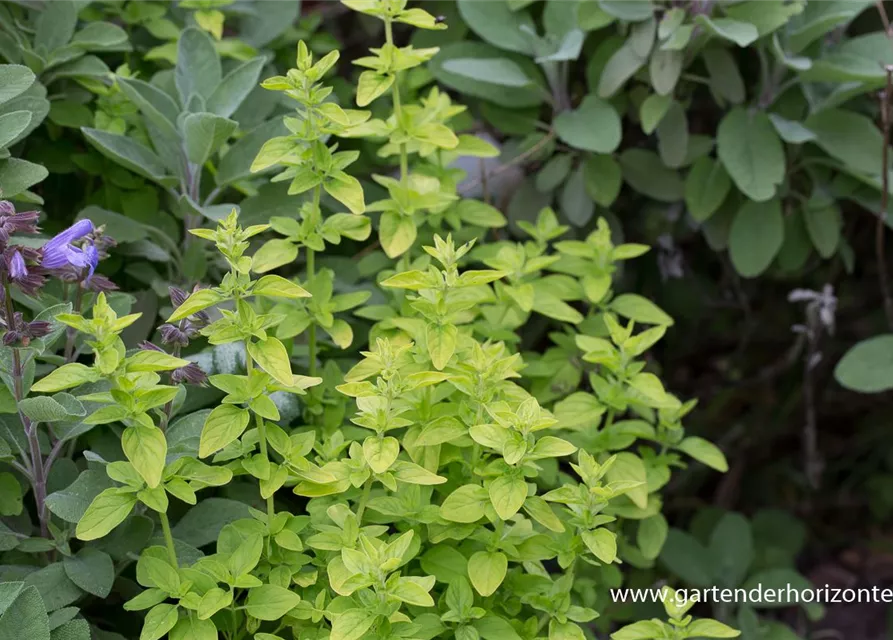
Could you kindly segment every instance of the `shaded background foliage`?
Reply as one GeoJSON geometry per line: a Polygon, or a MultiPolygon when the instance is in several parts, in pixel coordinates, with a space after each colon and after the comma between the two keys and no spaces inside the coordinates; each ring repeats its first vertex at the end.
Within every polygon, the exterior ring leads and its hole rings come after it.
{"type": "MultiPolygon", "coordinates": [[[[665,2],[596,0],[531,2],[426,2],[451,28],[411,35],[416,47],[440,46],[440,54],[404,82],[411,95],[426,93],[435,81],[470,109],[453,121],[458,131],[472,131],[500,146],[500,158],[460,160],[467,173],[458,190],[492,203],[509,223],[483,237],[512,239],[548,205],[576,238],[584,238],[602,215],[610,221],[615,238],[654,246],[652,254],[623,271],[620,289],[646,295],[677,320],[651,361],[671,390],[701,400],[688,428],[718,442],[729,458],[730,472],[720,479],[703,467],[688,469],[671,484],[664,511],[673,527],[657,567],[644,566],[633,579],[644,585],[664,576],[694,587],[728,574],[727,567],[704,560],[734,548],[735,586],[765,571],[798,570],[818,584],[826,580],[888,585],[889,522],[893,507],[893,450],[889,445],[887,396],[858,393],[893,388],[893,353],[879,280],[884,266],[885,228],[876,224],[885,202],[883,93],[893,52],[873,2],[665,2]],[[838,365],[854,344],[874,336],[876,341],[838,365]]],[[[3,3],[0,7],[0,59],[30,68],[34,79],[3,68],[2,87],[25,83],[23,90],[0,96],[0,115],[30,113],[27,124],[0,119],[0,149],[0,186],[4,198],[40,207],[48,233],[88,216],[119,242],[100,269],[144,317],[126,332],[128,347],[150,337],[158,316],[168,316],[167,285],[215,281],[222,269],[205,244],[189,240],[187,229],[214,223],[236,206],[245,225],[292,213],[298,206],[285,185],[249,171],[262,142],[281,133],[290,105],[257,83],[290,67],[300,38],[318,55],[340,48],[343,60],[331,78],[339,104],[352,105],[357,70],[347,63],[381,40],[380,24],[334,3],[190,0],[183,2],[3,3]],[[213,119],[195,123],[195,140],[215,142],[180,163],[169,158],[156,129],[164,119],[146,117],[157,95],[145,84],[176,82],[177,42],[189,24],[210,35],[223,77],[243,78],[213,119]]],[[[583,365],[550,336],[565,309],[537,314],[518,337],[543,396],[577,387],[583,365]]],[[[816,610],[772,612],[803,636],[828,624],[848,638],[882,638],[885,613],[854,608],[838,616],[833,609],[822,623],[816,610]]],[[[367,280],[389,263],[377,246],[347,240],[321,262],[338,274],[337,290],[372,289],[367,280]]],[[[351,140],[341,148],[362,151],[356,167],[364,174],[394,170],[366,140],[351,140]]],[[[761,629],[749,609],[730,612],[749,638],[785,638],[781,631],[761,629]]],[[[184,539],[206,544],[192,511],[177,524],[184,539]]],[[[370,322],[350,316],[353,335],[365,336],[370,322]]],[[[165,103],[175,121],[189,105],[165,103]]],[[[370,180],[363,181],[368,193],[384,193],[370,180]]],[[[101,621],[101,603],[85,607],[101,621]]],[[[478,231],[456,230],[462,241],[478,231]]]]}

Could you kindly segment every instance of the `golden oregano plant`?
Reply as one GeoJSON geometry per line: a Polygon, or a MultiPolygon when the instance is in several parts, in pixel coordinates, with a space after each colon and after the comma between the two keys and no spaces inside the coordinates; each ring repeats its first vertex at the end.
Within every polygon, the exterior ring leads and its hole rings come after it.
{"type": "MultiPolygon", "coordinates": [[[[610,586],[622,585],[621,563],[652,566],[668,533],[659,492],[687,455],[722,471],[726,461],[716,446],[686,434],[680,421],[694,407],[670,394],[642,357],[664,334],[672,319],[643,297],[613,291],[621,264],[648,251],[643,245],[616,243],[603,219],[587,238],[559,240],[567,231],[547,208],[535,223],[518,225],[530,239],[477,243],[487,228],[506,224],[486,203],[457,197],[455,156],[496,152],[485,141],[452,132],[447,121],[461,110],[436,88],[412,103],[403,77],[437,52],[395,44],[393,26],[398,23],[429,29],[445,28],[437,18],[400,0],[349,0],[346,6],[383,20],[386,43],[362,59],[356,102],[362,107],[389,94],[393,113],[384,120],[332,103],[323,77],[338,61],[337,51],[315,62],[304,44],[299,45],[296,68],[262,84],[297,101],[296,113],[285,121],[291,135],[270,140],[259,153],[254,168],[284,167],[274,180],[289,180],[297,217],[242,228],[235,212],[212,229],[194,229],[191,233],[214,244],[228,270],[217,286],[195,291],[179,303],[168,321],[178,328],[191,321],[210,346],[234,343],[242,355],[242,372],[211,375],[207,380],[223,397],[205,418],[196,452],[169,454],[165,432],[179,387],[160,384],[159,372],[186,367],[189,361],[151,349],[128,356],[118,335],[132,317],[118,319],[100,296],[90,320],[70,313],[58,320],[94,337],[95,365],[67,364],[34,385],[33,391],[57,392],[102,379],[111,387],[80,399],[104,403],[88,420],[123,423],[125,460],[104,465],[115,486],[98,495],[76,526],[81,541],[104,537],[137,509],[156,515],[165,546],[149,546],[138,559],[135,578],[145,590],[124,605],[129,610],[146,612],[141,640],[427,639],[494,640],[592,638],[610,586]],[[374,321],[363,356],[344,372],[332,354],[355,339],[342,313],[364,304],[369,294],[334,293],[332,270],[316,268],[316,257],[330,244],[368,238],[373,227],[365,213],[375,213],[380,247],[397,262],[378,276],[379,301],[355,313],[374,321]],[[249,516],[224,525],[213,548],[204,553],[176,541],[167,517],[171,498],[195,505],[197,489],[237,483],[257,496],[249,516]],[[339,150],[335,136],[382,139],[381,157],[396,159],[394,175],[373,176],[389,197],[366,205],[361,183],[347,171],[358,153],[339,150]],[[535,314],[547,317],[555,330],[543,355],[521,354],[515,332],[535,314]],[[275,398],[284,393],[303,396],[304,410],[297,421],[284,419],[275,398]],[[300,284],[268,272],[296,261],[303,250],[306,271],[300,284]],[[323,192],[348,209],[331,214],[323,209],[323,192]],[[249,256],[250,239],[272,230],[276,233],[249,256]]],[[[738,632],[717,621],[691,618],[685,607],[669,603],[669,621],[638,621],[613,633],[616,640],[736,637],[738,632]]]]}

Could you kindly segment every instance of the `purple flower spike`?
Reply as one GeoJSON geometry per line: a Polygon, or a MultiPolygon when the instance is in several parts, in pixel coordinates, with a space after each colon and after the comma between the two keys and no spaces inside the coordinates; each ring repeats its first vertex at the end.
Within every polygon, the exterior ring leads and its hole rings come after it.
{"type": "Polygon", "coordinates": [[[98,250],[91,243],[85,248],[74,247],[71,243],[85,236],[94,230],[93,223],[88,219],[84,219],[77,222],[69,228],[49,240],[43,247],[43,257],[41,265],[48,269],[60,269],[70,265],[80,269],[89,268],[88,280],[92,276],[99,260],[98,250]]]}

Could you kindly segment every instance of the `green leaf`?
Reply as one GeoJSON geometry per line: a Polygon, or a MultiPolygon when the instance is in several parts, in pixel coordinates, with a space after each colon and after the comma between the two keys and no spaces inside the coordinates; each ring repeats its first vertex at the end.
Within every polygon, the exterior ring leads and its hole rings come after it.
{"type": "Polygon", "coordinates": [[[22,399],[18,405],[23,414],[35,422],[46,423],[72,419],[86,416],[86,410],[76,398],[66,393],[61,393],[51,397],[42,396],[22,399]]]}
{"type": "Polygon", "coordinates": [[[464,581],[467,573],[467,560],[461,553],[453,547],[446,544],[438,544],[429,548],[420,559],[422,570],[427,574],[433,575],[439,582],[452,583],[459,580],[464,581]]]}
{"type": "Polygon", "coordinates": [[[762,202],[769,200],[775,195],[777,186],[784,182],[785,170],[785,157],[782,145],[767,115],[761,112],[751,112],[741,107],[736,107],[725,116],[718,127],[717,137],[718,155],[736,186],[751,200],[762,202]]]}
{"type": "Polygon", "coordinates": [[[609,482],[619,482],[628,483],[633,486],[626,493],[632,502],[642,509],[646,508],[648,500],[647,470],[644,463],[640,457],[630,452],[622,452],[617,454],[614,463],[608,471],[606,476],[609,482]]]}
{"type": "Polygon", "coordinates": [[[794,121],[788,120],[774,113],[770,113],[769,118],[781,138],[786,142],[793,144],[801,144],[810,141],[815,140],[817,136],[814,132],[798,122],[794,121]]]}
{"type": "Polygon", "coordinates": [[[502,552],[495,552],[479,551],[471,556],[468,562],[468,575],[471,582],[477,592],[485,597],[493,594],[503,581],[507,571],[507,558],[502,552]]]}
{"type": "Polygon", "coordinates": [[[716,47],[710,47],[701,56],[707,69],[709,78],[709,85],[712,91],[720,97],[734,104],[741,104],[746,99],[746,91],[744,83],[734,58],[731,53],[724,48],[716,47]]]}
{"type": "Polygon", "coordinates": [[[707,619],[701,619],[693,621],[685,630],[689,637],[720,638],[732,638],[740,636],[741,632],[715,620],[707,619]]]}
{"type": "Polygon", "coordinates": [[[173,528],[173,532],[176,539],[197,548],[208,544],[217,540],[219,534],[223,527],[231,522],[250,517],[250,512],[247,504],[234,500],[223,498],[211,497],[203,500],[189,510],[176,524],[173,528]]]}
{"type": "Polygon", "coordinates": [[[69,579],[85,591],[101,598],[106,598],[111,591],[115,578],[114,564],[111,557],[107,553],[86,546],[75,555],[64,558],[63,562],[65,571],[69,579]]]}
{"type": "Polygon", "coordinates": [[[553,617],[549,623],[549,640],[587,640],[582,630],[578,625],[573,622],[568,621],[563,623],[553,617]]]}
{"type": "Polygon", "coordinates": [[[159,183],[164,183],[166,171],[164,163],[152,150],[129,137],[91,128],[83,127],[82,131],[86,139],[92,144],[105,156],[137,174],[159,183]]]}
{"type": "Polygon", "coordinates": [[[13,198],[24,192],[32,186],[44,180],[48,175],[47,169],[40,165],[16,158],[8,158],[0,161],[0,190],[5,198],[13,198]]]}
{"type": "Polygon", "coordinates": [[[158,428],[139,425],[126,428],[122,435],[121,443],[125,454],[134,467],[150,488],[155,488],[160,484],[164,468],[167,451],[167,443],[163,432],[158,428]]]}
{"type": "Polygon", "coordinates": [[[500,49],[531,55],[535,54],[533,37],[528,34],[535,31],[534,24],[526,12],[513,12],[505,0],[494,0],[490,2],[479,2],[475,0],[458,0],[458,8],[463,20],[479,37],[500,49]]]}
{"type": "Polygon", "coordinates": [[[380,474],[388,470],[396,459],[400,451],[400,445],[396,438],[392,437],[379,438],[378,436],[369,436],[363,443],[363,451],[366,461],[375,473],[380,474]]]}
{"type": "Polygon", "coordinates": [[[643,101],[640,108],[640,119],[643,132],[647,134],[651,134],[655,130],[666,113],[670,106],[674,102],[672,96],[668,96],[652,94],[643,101]]]}
{"type": "Polygon", "coordinates": [[[78,5],[70,0],[61,0],[44,8],[38,15],[36,22],[36,30],[34,36],[34,46],[50,53],[69,43],[74,33],[77,23],[78,5]]]}
{"type": "Polygon", "coordinates": [[[554,119],[554,127],[559,137],[567,144],[578,149],[604,154],[610,154],[618,148],[622,134],[620,116],[611,104],[594,95],[588,95],[576,110],[562,112],[554,119]]]}
{"type": "Polygon", "coordinates": [[[668,533],[668,525],[666,519],[663,515],[658,513],[640,521],[637,530],[637,544],[643,556],[648,559],[656,559],[659,555],[667,537],[668,533]]]}
{"type": "Polygon", "coordinates": [[[179,141],[180,137],[176,128],[176,124],[180,109],[174,100],[166,92],[152,84],[133,78],[122,77],[118,76],[117,81],[124,95],[137,106],[150,122],[169,138],[179,141]]]}
{"type": "Polygon", "coordinates": [[[103,537],[119,524],[125,520],[136,504],[137,500],[133,493],[122,493],[118,488],[111,488],[105,490],[94,499],[77,525],[76,534],[78,539],[86,541],[97,539],[103,537]]]}
{"type": "Polygon", "coordinates": [[[640,55],[635,48],[631,37],[614,53],[603,68],[599,77],[597,91],[599,97],[608,98],[614,95],[647,61],[647,56],[640,55]]]}
{"type": "Polygon", "coordinates": [[[687,163],[688,157],[689,136],[687,120],[685,110],[679,102],[674,100],[659,124],[656,131],[658,139],[658,149],[660,157],[666,166],[677,169],[687,163]]]}
{"type": "Polygon", "coordinates": [[[213,41],[209,35],[202,30],[190,26],[181,33],[177,46],[177,63],[175,71],[175,83],[182,104],[186,105],[194,94],[207,99],[211,96],[221,83],[222,74],[220,61],[213,41]]]}
{"type": "Polygon", "coordinates": [[[411,217],[403,216],[393,212],[384,212],[381,217],[379,232],[379,239],[386,254],[391,258],[398,257],[407,251],[415,241],[417,234],[416,226],[411,217]]]}
{"type": "Polygon", "coordinates": [[[32,119],[32,112],[24,110],[20,110],[0,115],[0,149],[4,149],[22,133],[30,123],[32,119]]]}
{"type": "Polygon", "coordinates": [[[759,35],[763,36],[776,31],[786,24],[794,16],[803,13],[805,5],[788,3],[781,0],[771,0],[767,2],[760,0],[750,0],[738,4],[727,11],[728,16],[737,20],[751,23],[758,29],[759,35]]]}
{"type": "Polygon", "coordinates": [[[729,240],[729,254],[733,265],[738,273],[747,278],[757,277],[768,268],[778,253],[784,241],[784,223],[780,201],[774,198],[771,202],[763,203],[748,201],[736,212],[730,231],[729,240]]]}
{"type": "Polygon", "coordinates": [[[632,148],[624,151],[620,157],[623,179],[636,191],[653,199],[665,202],[674,202],[684,199],[684,185],[678,173],[667,167],[663,163],[655,153],[642,149],[632,148]]]}
{"type": "Polygon", "coordinates": [[[443,62],[443,70],[471,80],[509,87],[525,87],[533,84],[533,80],[527,76],[521,68],[511,60],[504,58],[477,59],[473,58],[454,58],[443,62]]]}
{"type": "Polygon", "coordinates": [[[428,324],[426,331],[426,338],[428,353],[433,365],[438,371],[443,370],[450,360],[455,352],[458,330],[455,325],[449,324],[442,325],[428,324]]]}
{"type": "Polygon", "coordinates": [[[611,564],[616,560],[617,554],[616,534],[604,528],[599,528],[591,531],[585,531],[581,533],[581,538],[588,548],[598,560],[606,564],[611,564]]]}
{"type": "Polygon", "coordinates": [[[721,164],[707,156],[698,159],[691,167],[685,181],[685,201],[689,212],[696,221],[703,222],[716,212],[727,196],[731,188],[731,181],[728,174],[721,164]]]}
{"type": "Polygon", "coordinates": [[[561,192],[560,201],[561,211],[574,226],[581,227],[587,224],[594,214],[595,210],[594,204],[587,192],[583,167],[579,166],[570,176],[561,192]]]}
{"type": "Polygon", "coordinates": [[[529,496],[526,500],[523,507],[524,511],[532,518],[539,523],[550,530],[559,533],[563,533],[565,529],[564,525],[554,512],[549,504],[539,496],[529,496]]]}
{"type": "MultiPolygon", "coordinates": [[[[267,141],[276,138],[284,137],[289,133],[281,118],[274,118],[257,126],[232,144],[219,163],[218,170],[214,178],[215,182],[218,186],[229,184],[250,177],[252,173],[251,168],[254,161],[267,141]]],[[[293,144],[286,141],[289,149],[293,148],[293,144]]]]}
{"type": "Polygon", "coordinates": [[[159,604],[152,608],[148,613],[145,618],[139,640],[159,640],[167,634],[178,623],[178,610],[177,606],[168,604],[159,604]]]}
{"type": "Polygon", "coordinates": [[[554,190],[566,179],[572,168],[574,159],[572,155],[561,153],[553,156],[539,171],[536,176],[536,186],[537,190],[543,193],[548,193],[554,190]]]}
{"type": "MultiPolygon", "coordinates": [[[[169,635],[169,640],[218,640],[219,636],[215,624],[210,620],[203,620],[190,616],[191,617],[181,618],[169,635]]],[[[255,638],[261,640],[264,634],[256,634],[255,638]]]]}
{"type": "Polygon", "coordinates": [[[715,563],[715,577],[724,585],[728,587],[737,587],[747,575],[754,557],[754,543],[750,523],[746,517],[736,513],[727,513],[722,516],[711,534],[709,547],[711,558],[715,563]]]}
{"type": "Polygon", "coordinates": [[[27,67],[22,65],[12,64],[0,65],[0,105],[7,102],[26,91],[35,82],[35,74],[27,67]]]}
{"type": "Polygon", "coordinates": [[[850,348],[837,364],[834,370],[834,376],[838,383],[848,389],[863,393],[879,393],[893,388],[893,334],[883,334],[861,341],[850,348]]]}
{"type": "Polygon", "coordinates": [[[112,482],[104,472],[89,469],[80,473],[75,481],[65,488],[48,495],[45,503],[48,509],[55,515],[68,523],[76,523],[81,519],[91,503],[103,490],[111,488],[112,482]]]}
{"type": "Polygon", "coordinates": [[[626,626],[611,634],[611,640],[651,640],[659,638],[663,635],[665,636],[664,626],[657,620],[642,620],[626,626]]]}
{"type": "Polygon", "coordinates": [[[452,522],[467,523],[474,523],[484,516],[486,506],[490,500],[488,491],[479,485],[469,484],[460,487],[451,493],[443,502],[440,508],[441,517],[452,522]]]}
{"type": "Polygon", "coordinates": [[[696,587],[704,587],[714,584],[714,569],[709,551],[693,536],[677,529],[671,529],[668,534],[660,556],[661,561],[670,571],[674,575],[678,576],[683,582],[696,587]]]}
{"type": "Polygon", "coordinates": [[[242,103],[249,94],[256,86],[265,61],[264,57],[257,57],[238,66],[226,75],[207,100],[207,107],[209,111],[224,118],[229,118],[242,103]]]}
{"type": "Polygon", "coordinates": [[[50,640],[51,636],[47,611],[40,593],[35,586],[27,586],[22,582],[6,581],[0,584],[0,612],[0,639],[5,640],[50,640]]]}
{"type": "Polygon", "coordinates": [[[623,21],[632,22],[638,22],[649,19],[653,16],[654,10],[651,0],[598,0],[599,7],[608,14],[623,21]]]}
{"type": "Polygon", "coordinates": [[[749,576],[741,587],[747,590],[761,586],[764,592],[778,590],[779,594],[786,594],[776,599],[766,598],[759,602],[750,603],[755,608],[776,608],[792,606],[798,604],[800,592],[814,588],[811,582],[792,568],[779,567],[761,570],[749,576]]]}
{"type": "Polygon", "coordinates": [[[609,25],[615,21],[615,17],[610,14],[600,7],[596,1],[580,2],[577,11],[577,23],[580,29],[587,31],[594,31],[609,25]]]}
{"type": "Polygon", "coordinates": [[[332,626],[332,630],[329,636],[329,640],[357,640],[361,639],[376,621],[377,616],[364,609],[350,609],[339,614],[335,617],[332,626]]]}
{"type": "Polygon", "coordinates": [[[865,174],[876,175],[880,173],[879,157],[883,146],[883,138],[881,132],[871,119],[861,114],[841,109],[826,109],[809,117],[803,124],[816,135],[815,143],[831,156],[841,162],[848,170],[865,174]]]}
{"type": "MultiPolygon", "coordinates": [[[[481,59],[508,58],[521,68],[528,77],[536,77],[539,72],[537,65],[531,59],[499,49],[483,42],[463,40],[442,46],[439,53],[429,62],[428,67],[440,83],[467,95],[484,99],[488,108],[495,104],[512,110],[541,105],[546,100],[541,86],[510,87],[474,80],[448,71],[444,66],[450,59],[481,59]]],[[[530,122],[522,113],[519,117],[514,111],[508,111],[499,121],[515,118],[524,123],[530,122]]]]}
{"type": "Polygon", "coordinates": [[[246,610],[248,614],[260,620],[271,621],[278,620],[284,616],[302,600],[298,594],[278,585],[266,584],[250,590],[246,602],[246,610]]]}
{"type": "Polygon", "coordinates": [[[230,404],[223,404],[212,410],[206,420],[202,430],[199,448],[199,457],[206,457],[218,451],[239,438],[246,428],[250,418],[249,410],[230,404]]]}
{"type": "Polygon", "coordinates": [[[611,155],[590,155],[586,160],[583,166],[583,174],[586,192],[597,204],[603,207],[608,207],[615,201],[619,194],[622,186],[622,174],[621,167],[611,155]]]}
{"type": "Polygon", "coordinates": [[[704,14],[700,14],[695,17],[695,22],[703,27],[709,32],[716,36],[733,42],[740,47],[746,47],[754,42],[760,36],[755,26],[751,24],[727,18],[712,18],[704,14]]]}
{"type": "Polygon", "coordinates": [[[221,146],[233,133],[237,128],[237,122],[211,113],[193,113],[186,116],[183,125],[187,158],[194,164],[203,165],[221,146]]]}
{"type": "Polygon", "coordinates": [[[107,22],[90,22],[82,29],[74,34],[71,43],[84,50],[94,50],[113,49],[130,51],[131,47],[128,41],[128,33],[118,25],[107,22]]]}
{"type": "Polygon", "coordinates": [[[636,294],[621,294],[613,299],[610,304],[610,309],[622,316],[640,323],[670,326],[674,324],[673,319],[650,300],[636,294]]]}
{"type": "Polygon", "coordinates": [[[264,340],[249,341],[247,345],[249,354],[260,367],[277,381],[284,385],[289,386],[293,384],[294,377],[291,370],[291,365],[288,352],[281,341],[273,337],[268,337],[264,340]]]}
{"type": "Polygon", "coordinates": [[[5,516],[17,516],[21,514],[23,510],[23,503],[22,488],[15,476],[8,472],[0,472],[0,515],[5,516]]]}
{"type": "Polygon", "coordinates": [[[720,449],[708,441],[696,436],[688,436],[676,447],[695,459],[712,468],[723,473],[728,471],[728,465],[724,455],[720,449]]]}
{"type": "Polygon", "coordinates": [[[522,507],[527,497],[528,489],[527,484],[522,477],[503,475],[495,479],[490,483],[488,492],[490,500],[499,517],[505,520],[511,519],[522,507]]]}
{"type": "Polygon", "coordinates": [[[77,220],[88,219],[92,221],[95,226],[104,225],[106,233],[115,239],[116,243],[129,243],[147,239],[149,235],[149,230],[146,225],[119,213],[106,210],[94,205],[90,205],[80,210],[77,216],[77,220]]]}
{"type": "Polygon", "coordinates": [[[664,50],[657,50],[651,54],[649,73],[652,86],[658,95],[672,95],[681,74],[685,58],[684,53],[680,51],[664,50]]]}
{"type": "Polygon", "coordinates": [[[473,626],[483,640],[523,640],[517,632],[507,620],[495,615],[485,615],[484,617],[473,620],[473,626]]]}
{"type": "Polygon", "coordinates": [[[835,254],[840,243],[842,230],[842,218],[840,210],[837,204],[832,198],[814,194],[805,207],[803,215],[807,231],[818,253],[824,258],[829,258],[835,254]]]}

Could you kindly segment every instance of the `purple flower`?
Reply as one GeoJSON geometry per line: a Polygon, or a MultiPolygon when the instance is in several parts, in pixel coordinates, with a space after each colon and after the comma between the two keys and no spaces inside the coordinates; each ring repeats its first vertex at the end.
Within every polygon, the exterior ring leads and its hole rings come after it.
{"type": "Polygon", "coordinates": [[[44,337],[49,334],[52,327],[49,322],[35,320],[30,322],[24,322],[22,313],[17,312],[13,314],[12,322],[7,322],[7,330],[3,337],[2,341],[5,346],[19,345],[27,347],[32,339],[44,337]]]}
{"type": "Polygon", "coordinates": [[[11,202],[0,199],[0,249],[4,248],[11,235],[17,233],[37,233],[37,228],[36,223],[39,216],[38,211],[33,211],[16,213],[15,209],[11,202]]]}
{"type": "Polygon", "coordinates": [[[9,274],[12,280],[20,280],[24,278],[28,275],[28,270],[24,259],[22,255],[19,251],[14,251],[9,261],[9,274]]]}
{"type": "Polygon", "coordinates": [[[23,246],[9,246],[0,255],[0,279],[14,283],[25,295],[34,295],[44,285],[45,277],[42,267],[36,266],[41,256],[37,250],[23,246]]]}
{"type": "Polygon", "coordinates": [[[99,254],[95,246],[89,240],[86,247],[82,248],[73,246],[72,243],[90,234],[94,229],[93,223],[88,219],[83,219],[49,240],[43,247],[43,258],[41,264],[46,269],[61,269],[68,266],[72,266],[78,269],[89,268],[88,281],[93,274],[99,260],[99,254]]]}
{"type": "MultiPolygon", "coordinates": [[[[177,384],[186,383],[204,386],[207,380],[207,374],[202,370],[198,364],[192,362],[171,372],[171,381],[177,384]]],[[[139,344],[140,349],[155,351],[166,353],[163,349],[148,341],[144,341],[139,344]]]]}

